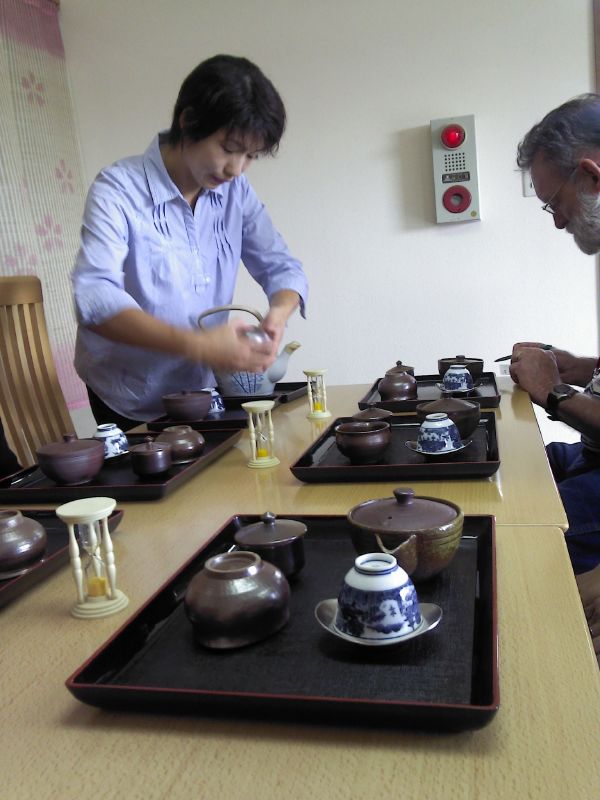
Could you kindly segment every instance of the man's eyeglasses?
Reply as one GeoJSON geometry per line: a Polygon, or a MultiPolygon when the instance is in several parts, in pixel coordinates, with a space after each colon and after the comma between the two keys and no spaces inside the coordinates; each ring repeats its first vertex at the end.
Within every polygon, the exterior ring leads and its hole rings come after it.
{"type": "Polygon", "coordinates": [[[542,210],[549,213],[554,216],[556,212],[556,210],[553,205],[557,197],[563,188],[571,179],[577,170],[579,165],[576,165],[563,182],[559,186],[552,195],[549,201],[542,205],[542,210]]]}

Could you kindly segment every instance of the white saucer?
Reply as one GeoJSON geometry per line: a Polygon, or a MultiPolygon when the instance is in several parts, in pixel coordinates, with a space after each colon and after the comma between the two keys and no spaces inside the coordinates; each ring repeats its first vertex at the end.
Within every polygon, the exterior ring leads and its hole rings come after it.
{"type": "Polygon", "coordinates": [[[325,630],[339,638],[352,643],[364,646],[373,647],[396,645],[421,635],[435,628],[442,618],[442,610],[438,605],[429,603],[420,603],[420,609],[422,621],[418,628],[407,634],[393,638],[375,639],[365,639],[341,632],[335,626],[335,622],[338,605],[337,598],[322,600],[315,608],[315,617],[325,630]]]}
{"type": "Polygon", "coordinates": [[[439,457],[447,455],[451,455],[464,449],[472,443],[472,439],[464,443],[459,447],[452,450],[447,450],[435,452],[426,451],[421,449],[416,441],[406,441],[405,444],[410,450],[426,456],[439,457]]]}
{"type": "Polygon", "coordinates": [[[471,389],[447,389],[443,383],[436,383],[435,385],[442,393],[460,396],[464,396],[472,393],[477,387],[481,385],[481,381],[477,384],[474,384],[471,389]]]}

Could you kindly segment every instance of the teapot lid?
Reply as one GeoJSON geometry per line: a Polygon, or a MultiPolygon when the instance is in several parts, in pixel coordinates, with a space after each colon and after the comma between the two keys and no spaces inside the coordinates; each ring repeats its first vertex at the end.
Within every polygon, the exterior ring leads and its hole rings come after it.
{"type": "Polygon", "coordinates": [[[460,513],[460,508],[451,502],[427,497],[416,497],[412,488],[396,488],[393,497],[372,500],[361,503],[350,510],[347,516],[349,521],[356,526],[382,533],[404,532],[412,532],[446,525],[452,522],[460,513]]]}
{"type": "Polygon", "coordinates": [[[238,530],[234,536],[236,543],[246,546],[284,544],[304,535],[307,531],[307,527],[302,522],[288,519],[277,519],[275,514],[267,510],[261,517],[261,522],[256,523],[245,526],[238,530]]]}
{"type": "Polygon", "coordinates": [[[168,442],[154,441],[151,436],[146,436],[144,442],[130,447],[130,451],[141,455],[145,455],[172,449],[172,445],[168,442]]]}
{"type": "Polygon", "coordinates": [[[269,336],[267,332],[263,329],[258,326],[254,326],[244,332],[244,336],[250,340],[255,344],[262,345],[267,344],[271,341],[269,336]]]}
{"type": "Polygon", "coordinates": [[[467,357],[464,355],[457,355],[452,357],[447,357],[439,359],[442,363],[462,365],[478,363],[482,363],[483,359],[472,357],[467,357]]]}
{"type": "Polygon", "coordinates": [[[386,374],[396,374],[398,373],[407,372],[414,375],[414,367],[409,365],[405,365],[401,360],[397,361],[395,366],[386,371],[386,374]]]}
{"type": "Polygon", "coordinates": [[[99,448],[104,448],[103,442],[95,439],[81,439],[77,438],[75,433],[68,433],[63,435],[63,441],[50,443],[39,447],[36,452],[38,455],[49,456],[85,456],[99,448]]]}

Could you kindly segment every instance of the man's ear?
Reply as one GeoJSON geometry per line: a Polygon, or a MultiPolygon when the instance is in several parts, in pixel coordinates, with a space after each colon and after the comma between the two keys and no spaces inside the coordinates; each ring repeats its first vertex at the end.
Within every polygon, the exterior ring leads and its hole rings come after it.
{"type": "Polygon", "coordinates": [[[590,158],[582,158],[579,163],[579,168],[584,175],[593,182],[593,190],[600,195],[600,165],[590,158]]]}

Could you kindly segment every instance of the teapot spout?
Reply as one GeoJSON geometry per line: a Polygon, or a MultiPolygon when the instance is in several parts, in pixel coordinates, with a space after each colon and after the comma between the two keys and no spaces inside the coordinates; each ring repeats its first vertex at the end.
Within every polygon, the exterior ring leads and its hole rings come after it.
{"type": "Polygon", "coordinates": [[[286,372],[289,356],[297,349],[301,346],[299,342],[293,341],[286,344],[266,373],[267,379],[274,384],[280,381],[286,372]]]}

